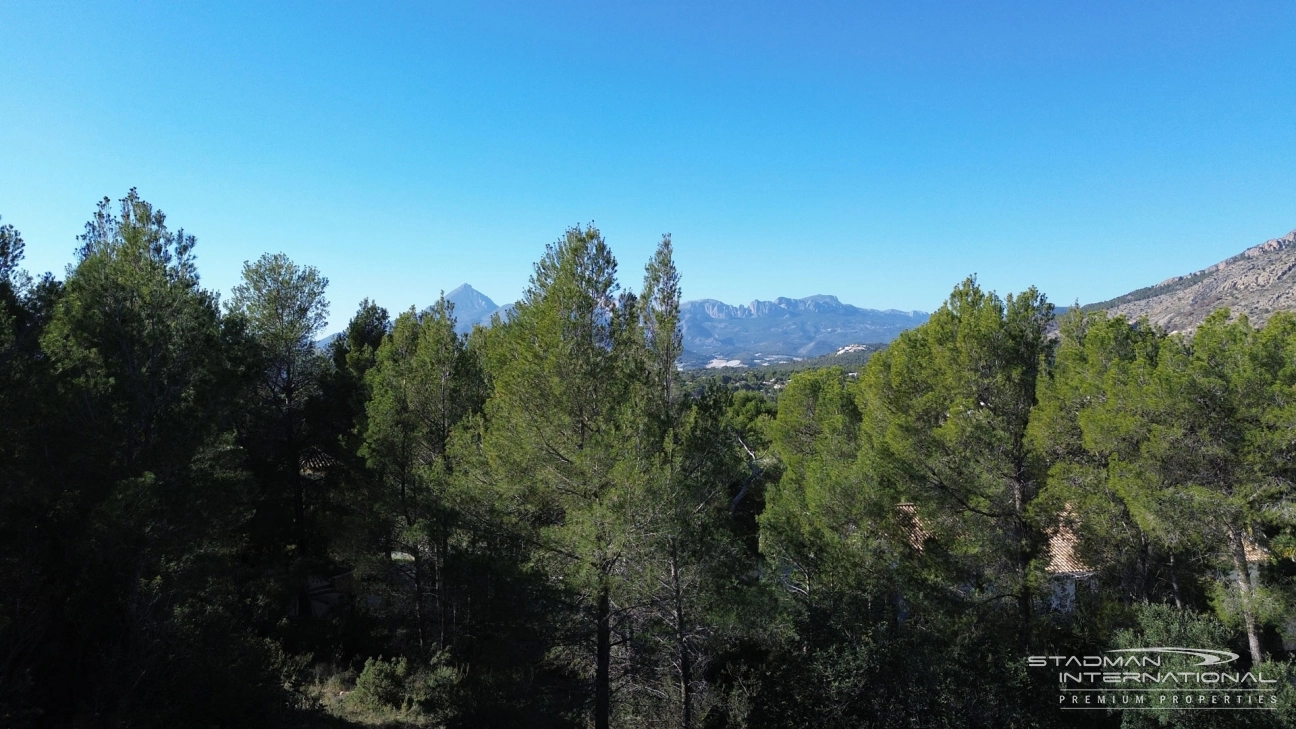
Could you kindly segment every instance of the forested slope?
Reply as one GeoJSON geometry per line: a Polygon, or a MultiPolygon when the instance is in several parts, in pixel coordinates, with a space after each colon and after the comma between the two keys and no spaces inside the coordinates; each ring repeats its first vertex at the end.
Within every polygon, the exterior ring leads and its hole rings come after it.
{"type": "Polygon", "coordinates": [[[542,252],[526,293],[501,325],[458,334],[451,302],[392,314],[367,299],[326,352],[314,346],[326,311],[327,280],[315,268],[272,253],[245,264],[241,283],[224,304],[198,278],[195,242],[134,192],[94,210],[67,278],[26,276],[19,231],[0,227],[0,617],[0,727],[801,727],[1292,726],[1296,529],[1292,484],[1296,438],[1296,318],[1277,313],[1261,328],[1216,313],[1186,339],[1099,313],[1068,312],[1053,338],[1054,309],[1037,290],[1000,298],[966,279],[930,319],[854,365],[788,372],[783,387],[763,393],[681,375],[680,277],[666,236],[631,292],[605,239],[594,227],[573,227],[542,252]],[[1150,646],[1179,646],[1235,652],[1237,670],[1263,674],[1266,705],[1255,711],[1061,711],[1057,671],[1030,667],[1029,656],[1091,655],[1150,646]]]}

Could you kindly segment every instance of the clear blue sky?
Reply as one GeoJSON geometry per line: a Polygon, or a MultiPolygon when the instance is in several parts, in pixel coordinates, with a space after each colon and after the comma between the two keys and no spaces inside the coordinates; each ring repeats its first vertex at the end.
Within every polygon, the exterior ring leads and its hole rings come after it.
{"type": "Polygon", "coordinates": [[[730,301],[828,293],[866,307],[932,310],[968,272],[1002,293],[1035,284],[1060,303],[1098,300],[1205,266],[1296,226],[1296,5],[1292,2],[1061,2],[747,2],[545,3],[0,3],[0,216],[24,231],[29,269],[62,272],[97,198],[120,198],[131,185],[199,239],[199,267],[206,284],[227,292],[245,259],[280,250],[328,275],[335,330],[366,294],[395,311],[466,281],[503,304],[519,295],[543,247],[570,225],[592,220],[604,231],[632,288],[661,232],[673,232],[687,297],[730,301]]]}

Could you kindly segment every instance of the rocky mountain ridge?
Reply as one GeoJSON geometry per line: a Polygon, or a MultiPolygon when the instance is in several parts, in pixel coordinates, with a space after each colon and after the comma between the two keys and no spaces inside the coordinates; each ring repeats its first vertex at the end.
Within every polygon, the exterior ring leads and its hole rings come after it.
{"type": "Polygon", "coordinates": [[[928,317],[926,312],[866,309],[843,303],[834,295],[817,295],[796,299],[780,297],[770,301],[755,300],[744,306],[732,305],[713,299],[687,301],[680,304],[686,366],[728,367],[773,364],[821,356],[853,344],[888,342],[904,330],[922,324],[928,317]]]}
{"type": "MultiPolygon", "coordinates": [[[[746,305],[730,305],[713,298],[681,302],[681,321],[685,352],[680,364],[687,368],[718,366],[742,367],[793,362],[836,352],[845,347],[888,342],[904,330],[921,324],[928,316],[925,312],[866,309],[843,303],[834,295],[816,295],[798,299],[779,297],[771,301],[755,300],[746,305]]],[[[468,332],[475,324],[488,325],[496,314],[506,318],[513,305],[500,306],[466,282],[445,295],[453,304],[459,332],[468,332]]],[[[338,335],[331,335],[320,342],[325,343],[338,335]]]]}
{"type": "Polygon", "coordinates": [[[1104,302],[1083,306],[1085,310],[1103,310],[1132,319],[1144,318],[1172,332],[1190,332],[1216,309],[1227,307],[1235,314],[1245,314],[1256,325],[1262,324],[1276,311],[1296,311],[1296,230],[1285,235],[1265,241],[1223,261],[1193,273],[1169,278],[1159,283],[1104,302]]]}

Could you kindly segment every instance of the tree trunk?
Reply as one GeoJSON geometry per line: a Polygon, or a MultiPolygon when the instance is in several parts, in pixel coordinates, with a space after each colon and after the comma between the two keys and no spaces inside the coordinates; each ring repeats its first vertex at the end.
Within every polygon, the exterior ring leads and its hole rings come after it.
{"type": "Polygon", "coordinates": [[[1248,567],[1243,536],[1239,529],[1233,528],[1231,535],[1232,557],[1235,569],[1235,582],[1238,589],[1242,614],[1246,629],[1253,667],[1260,664],[1262,656],[1254,607],[1254,597],[1248,567]]]}
{"type": "MultiPolygon", "coordinates": [[[[306,557],[306,533],[305,522],[304,481],[299,471],[299,454],[295,447],[287,448],[291,468],[290,475],[293,491],[293,539],[296,549],[292,562],[296,563],[290,570],[296,572],[294,567],[302,565],[306,557]]],[[[298,574],[301,581],[298,597],[298,612],[301,617],[313,617],[313,609],[310,594],[309,576],[298,574]]]]}
{"type": "Polygon", "coordinates": [[[1016,475],[1013,481],[1014,515],[1013,529],[1015,533],[1018,580],[1018,605],[1020,620],[1020,640],[1022,650],[1028,650],[1032,640],[1032,598],[1028,585],[1028,575],[1030,556],[1024,512],[1026,498],[1024,478],[1025,472],[1024,459],[1018,459],[1016,467],[1016,475]]]}
{"type": "Polygon", "coordinates": [[[1169,556],[1169,573],[1175,604],[1178,609],[1183,609],[1183,605],[1179,586],[1177,580],[1175,565],[1174,553],[1172,551],[1169,556]]]}
{"type": "Polygon", "coordinates": [[[691,657],[687,642],[687,632],[683,590],[679,567],[678,544],[674,538],[670,539],[671,561],[670,567],[673,592],[673,607],[677,641],[677,649],[679,665],[681,700],[682,704],[681,729],[689,729],[692,725],[691,703],[692,697],[691,683],[692,679],[692,666],[691,657]]]}
{"type": "Polygon", "coordinates": [[[420,548],[416,545],[411,549],[414,553],[414,581],[416,616],[417,636],[420,649],[425,649],[425,603],[422,574],[422,557],[420,548]]]}
{"type": "Polygon", "coordinates": [[[305,523],[304,484],[299,473],[294,472],[292,476],[294,484],[294,540],[296,544],[298,557],[299,559],[304,557],[306,548],[305,523]]]}
{"type": "Polygon", "coordinates": [[[1138,557],[1138,571],[1134,594],[1135,600],[1139,602],[1146,602],[1148,595],[1148,586],[1150,581],[1151,559],[1151,550],[1150,543],[1145,533],[1139,531],[1140,543],[1138,557]]]}
{"type": "Polygon", "coordinates": [[[1023,651],[1029,649],[1032,638],[1032,596],[1028,585],[1027,576],[1029,556],[1024,548],[1019,550],[1018,557],[1019,584],[1018,601],[1018,607],[1021,621],[1020,632],[1020,640],[1023,651]]]}
{"type": "Polygon", "coordinates": [[[610,600],[608,587],[605,580],[599,589],[597,609],[595,700],[595,729],[609,729],[610,721],[610,659],[611,647],[610,624],[610,600]]]}
{"type": "Polygon", "coordinates": [[[440,638],[440,648],[444,650],[448,649],[448,621],[445,577],[444,573],[448,556],[448,529],[442,524],[442,534],[435,564],[436,572],[435,585],[439,624],[440,638]]]}

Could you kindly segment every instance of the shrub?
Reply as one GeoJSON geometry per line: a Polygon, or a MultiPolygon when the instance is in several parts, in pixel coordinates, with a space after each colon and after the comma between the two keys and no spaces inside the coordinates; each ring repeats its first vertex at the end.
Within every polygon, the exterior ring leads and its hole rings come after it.
{"type": "Polygon", "coordinates": [[[360,707],[371,710],[398,709],[403,706],[405,695],[405,680],[409,671],[408,661],[403,657],[385,662],[380,655],[377,659],[371,658],[367,659],[363,669],[357,680],[355,689],[349,698],[351,702],[360,707]]]}

